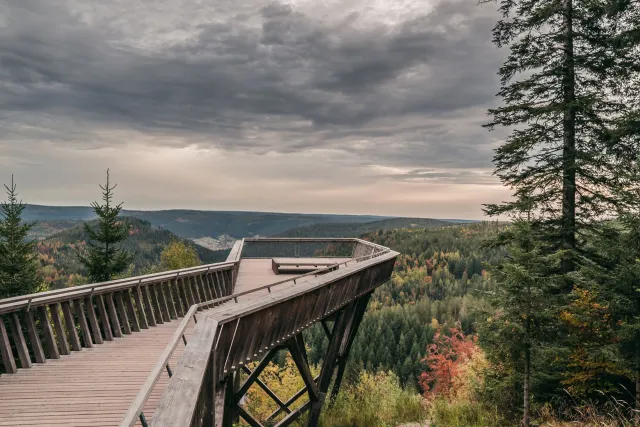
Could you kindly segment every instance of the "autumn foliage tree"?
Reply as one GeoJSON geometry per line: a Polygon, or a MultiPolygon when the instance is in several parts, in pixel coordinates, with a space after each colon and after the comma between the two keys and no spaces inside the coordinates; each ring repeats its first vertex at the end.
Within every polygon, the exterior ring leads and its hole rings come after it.
{"type": "Polygon", "coordinates": [[[459,374],[461,366],[472,358],[472,357],[479,349],[476,344],[477,337],[467,338],[461,330],[457,328],[451,328],[448,335],[439,330],[435,335],[433,343],[429,345],[427,356],[421,360],[428,366],[428,371],[422,373],[419,379],[419,383],[424,395],[428,399],[432,399],[435,397],[449,397],[454,390],[455,380],[459,374]]]}

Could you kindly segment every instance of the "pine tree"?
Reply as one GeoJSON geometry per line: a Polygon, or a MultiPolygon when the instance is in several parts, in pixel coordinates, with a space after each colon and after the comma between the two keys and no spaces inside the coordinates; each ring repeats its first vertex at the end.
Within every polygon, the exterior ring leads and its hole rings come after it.
{"type": "Polygon", "coordinates": [[[26,206],[18,197],[15,184],[12,175],[11,186],[5,186],[7,193],[7,201],[0,204],[0,298],[4,298],[32,293],[44,290],[44,284],[37,274],[37,256],[35,248],[36,242],[27,240],[29,232],[35,224],[23,222],[21,218],[26,206]]]}
{"type": "Polygon", "coordinates": [[[122,203],[114,206],[112,202],[113,192],[117,185],[110,186],[109,175],[109,170],[107,170],[107,177],[105,186],[99,185],[103,192],[102,200],[105,204],[102,205],[95,201],[91,205],[99,218],[96,228],[86,223],[84,227],[89,237],[87,255],[79,254],[79,259],[86,268],[90,279],[95,282],[109,281],[116,275],[126,270],[132,259],[131,254],[119,247],[118,243],[123,241],[129,236],[129,227],[118,216],[122,208],[122,203]]]}
{"type": "MultiPolygon", "coordinates": [[[[496,174],[504,184],[514,190],[514,200],[502,204],[485,206],[488,214],[521,217],[533,211],[538,219],[537,224],[546,230],[545,240],[549,242],[549,249],[563,253],[561,271],[567,273],[575,269],[582,238],[594,219],[605,217],[628,203],[635,203],[627,190],[635,183],[638,156],[637,107],[638,95],[634,84],[639,72],[638,46],[640,42],[640,4],[626,0],[498,0],[502,18],[494,28],[494,43],[499,47],[509,46],[510,50],[507,60],[499,70],[502,86],[499,94],[505,105],[488,111],[493,119],[486,127],[504,126],[512,130],[506,142],[497,149],[494,158],[496,174]]],[[[570,280],[564,290],[571,290],[570,280]]]]}
{"type": "MultiPolygon", "coordinates": [[[[593,296],[594,301],[586,307],[588,311],[583,315],[587,320],[578,319],[581,327],[577,338],[583,347],[590,345],[587,352],[588,356],[583,358],[583,362],[591,362],[590,366],[599,366],[591,361],[601,355],[598,376],[602,377],[603,371],[611,376],[627,372],[629,377],[635,384],[635,398],[636,410],[640,408],[640,215],[636,212],[623,214],[616,222],[601,223],[589,241],[598,257],[598,262],[581,268],[579,277],[584,281],[583,290],[593,296]],[[588,329],[583,325],[596,324],[588,329]],[[612,351],[611,347],[616,347],[617,351],[612,351]]],[[[625,390],[622,394],[624,399],[629,397],[625,390]]],[[[618,386],[619,380],[612,381],[614,386],[618,386]]],[[[568,316],[576,316],[574,312],[569,312],[568,316]]]]}
{"type": "Polygon", "coordinates": [[[560,264],[560,259],[554,254],[548,254],[540,244],[529,221],[516,220],[510,229],[497,238],[492,244],[500,246],[507,244],[509,255],[506,261],[490,269],[496,280],[496,288],[488,298],[494,310],[487,313],[488,319],[480,328],[481,341],[491,359],[499,363],[512,363],[515,370],[521,374],[523,393],[523,412],[522,425],[530,426],[531,380],[535,364],[533,358],[541,344],[549,340],[547,333],[553,327],[555,315],[554,306],[547,297],[554,293],[559,283],[550,273],[560,264]]]}

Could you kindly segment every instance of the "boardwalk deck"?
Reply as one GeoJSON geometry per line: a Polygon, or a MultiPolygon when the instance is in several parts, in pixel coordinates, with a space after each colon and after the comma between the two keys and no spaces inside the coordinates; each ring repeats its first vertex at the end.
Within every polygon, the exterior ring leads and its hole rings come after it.
{"type": "MultiPolygon", "coordinates": [[[[30,314],[26,316],[25,334],[29,333],[27,341],[19,334],[20,365],[13,364],[13,373],[0,375],[0,426],[119,426],[132,405],[137,408],[137,418],[141,407],[147,421],[151,421],[170,381],[168,374],[156,376],[168,355],[171,369],[178,369],[185,348],[183,344],[168,346],[180,337],[184,312],[197,313],[197,320],[215,318],[224,323],[237,318],[236,329],[246,308],[280,303],[278,297],[298,312],[289,310],[284,314],[275,314],[280,305],[257,315],[286,322],[293,321],[288,313],[305,313],[294,317],[299,321],[312,315],[324,315],[313,306],[302,309],[295,296],[301,292],[324,293],[317,307],[328,310],[343,303],[339,300],[350,296],[336,291],[336,299],[319,287],[322,275],[274,273],[271,258],[241,258],[242,245],[239,241],[226,263],[222,263],[147,276],[86,286],[0,301],[0,322],[7,322],[12,338],[16,343],[12,321],[18,322],[17,312],[45,314],[29,324],[30,314]],[[65,334],[76,343],[72,351],[60,351],[60,358],[47,358],[45,363],[33,363],[32,367],[15,369],[31,359],[38,358],[33,342],[55,351],[57,341],[62,350],[67,344],[65,334]],[[226,296],[227,301],[215,307],[201,306],[197,312],[195,304],[226,296]],[[154,387],[144,385],[149,378],[159,378],[154,387]],[[139,401],[139,392],[145,388],[151,392],[139,401]],[[49,311],[54,329],[45,321],[49,311]],[[93,310],[92,297],[99,312],[97,317],[93,310]],[[91,344],[89,333],[100,340],[91,344]],[[83,346],[77,339],[80,330],[83,346]],[[116,337],[111,341],[110,329],[116,337]],[[272,284],[268,289],[255,290],[272,284]],[[232,276],[236,282],[232,290],[232,276]],[[90,332],[85,315],[90,321],[90,332]]],[[[258,329],[239,326],[238,336],[246,336],[251,345],[234,364],[235,368],[263,351],[254,335],[258,329]]],[[[16,350],[9,349],[6,328],[1,328],[2,363],[7,363],[7,353],[18,361],[16,350]]],[[[355,244],[353,254],[368,259],[370,245],[360,242],[355,244]]],[[[191,317],[184,334],[188,341],[196,326],[191,317]]],[[[233,339],[219,338],[221,347],[230,346],[233,339]]],[[[340,282],[353,292],[358,282],[340,282]]],[[[331,258],[337,263],[343,263],[352,258],[331,258]]],[[[289,329],[304,328],[308,324],[291,325],[289,329]]],[[[307,303],[315,301],[316,296],[309,296],[307,303]]],[[[343,277],[335,271],[328,276],[343,277]]],[[[226,327],[225,334],[235,331],[226,327]]],[[[265,340],[271,334],[263,332],[265,340]]],[[[289,327],[278,329],[279,334],[289,327]]],[[[218,369],[226,369],[223,362],[218,369]]]]}
{"type": "MultiPolygon", "coordinates": [[[[29,369],[20,369],[17,374],[0,376],[0,426],[115,426],[119,424],[131,402],[146,379],[151,369],[181,320],[174,320],[158,326],[62,357],[57,360],[49,360],[44,364],[37,364],[29,369]]],[[[157,385],[145,408],[151,415],[169,379],[163,376],[157,385]]],[[[182,354],[183,347],[179,346],[173,356],[171,366],[175,367],[182,354]]],[[[187,331],[187,340],[193,329],[191,324],[187,331]]]]}
{"type": "MultiPolygon", "coordinates": [[[[86,348],[55,360],[48,360],[43,364],[34,364],[31,369],[19,369],[17,374],[0,376],[0,426],[86,426],[97,427],[118,425],[165,347],[172,337],[181,320],[177,319],[91,348],[86,348]]],[[[270,259],[243,259],[240,264],[235,293],[247,291],[269,284],[297,277],[295,274],[273,274],[270,259]]],[[[145,405],[145,413],[150,420],[159,400],[169,380],[168,376],[163,376],[155,387],[152,395],[145,405]]],[[[240,297],[242,302],[263,297],[268,293],[267,289],[240,297]]],[[[180,344],[172,357],[170,366],[176,367],[185,347],[180,344]]],[[[215,308],[198,313],[198,318],[213,313],[215,308]]],[[[193,323],[187,330],[187,340],[193,329],[193,323]]],[[[314,276],[300,278],[300,284],[314,276]]],[[[341,258],[336,261],[343,262],[349,258],[341,258]]]]}

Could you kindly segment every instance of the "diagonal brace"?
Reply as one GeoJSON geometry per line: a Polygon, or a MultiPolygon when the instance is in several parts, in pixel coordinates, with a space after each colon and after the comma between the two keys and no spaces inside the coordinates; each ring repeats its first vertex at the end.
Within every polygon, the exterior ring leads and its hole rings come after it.
{"type": "Polygon", "coordinates": [[[234,399],[236,403],[239,402],[269,363],[277,352],[279,351],[280,347],[275,347],[270,350],[265,355],[259,363],[257,367],[250,373],[248,377],[235,394],[234,399]]]}

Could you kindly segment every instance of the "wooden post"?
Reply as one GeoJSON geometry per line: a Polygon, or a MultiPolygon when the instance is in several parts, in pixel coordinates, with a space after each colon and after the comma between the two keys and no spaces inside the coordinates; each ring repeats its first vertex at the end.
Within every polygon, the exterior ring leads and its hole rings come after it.
{"type": "Polygon", "coordinates": [[[367,308],[367,306],[372,294],[369,293],[357,300],[354,314],[349,326],[338,356],[338,368],[331,394],[330,405],[334,402],[338,394],[346,367],[347,362],[351,347],[354,341],[360,324],[363,318],[367,308]]]}
{"type": "Polygon", "coordinates": [[[324,401],[324,397],[327,391],[334,373],[337,358],[344,335],[344,333],[353,310],[353,302],[352,302],[339,311],[336,318],[332,335],[332,339],[329,344],[319,378],[317,386],[320,394],[319,399],[311,402],[309,417],[307,423],[307,427],[317,427],[320,415],[324,401]]]}
{"type": "Polygon", "coordinates": [[[40,321],[43,329],[44,335],[45,347],[48,353],[50,359],[59,359],[60,356],[53,332],[51,326],[51,322],[48,315],[46,306],[39,306],[38,309],[40,321]]]}
{"type": "Polygon", "coordinates": [[[134,300],[135,298],[135,304],[137,309],[137,313],[139,317],[140,327],[142,329],[148,329],[149,326],[147,322],[147,317],[146,317],[144,304],[143,303],[142,290],[139,285],[136,289],[132,289],[134,300]]]}
{"type": "Polygon", "coordinates": [[[172,290],[172,280],[165,283],[166,286],[160,286],[163,290],[168,307],[170,319],[176,319],[178,316],[176,309],[176,305],[174,301],[172,290]]]}
{"type": "Polygon", "coordinates": [[[50,312],[53,324],[58,341],[59,346],[61,355],[69,355],[70,353],[69,346],[66,334],[59,315],[59,305],[56,303],[49,305],[50,312]]]}
{"type": "Polygon", "coordinates": [[[88,348],[92,348],[93,344],[90,333],[89,328],[81,303],[82,302],[78,299],[74,301],[74,309],[79,321],[80,326],[82,335],[82,339],[84,343],[84,347],[88,348]]]}
{"type": "Polygon", "coordinates": [[[69,334],[71,345],[73,351],[80,351],[81,349],[80,341],[77,332],[73,315],[71,311],[70,305],[69,301],[63,301],[61,305],[62,305],[63,314],[65,321],[66,328],[69,334]]]}
{"type": "Polygon", "coordinates": [[[113,328],[113,333],[114,337],[122,337],[122,332],[120,323],[117,314],[115,306],[113,299],[113,293],[105,294],[107,308],[109,312],[109,317],[111,321],[111,324],[113,328]]]}
{"type": "Polygon", "coordinates": [[[155,322],[157,324],[163,324],[164,322],[162,316],[156,286],[147,286],[150,293],[153,310],[154,314],[155,322]]]}
{"type": "Polygon", "coordinates": [[[116,302],[117,308],[122,324],[124,334],[131,334],[131,328],[129,322],[128,315],[123,301],[122,292],[119,291],[115,293],[116,302]]]}
{"type": "Polygon", "coordinates": [[[96,300],[100,317],[100,321],[101,321],[106,341],[113,341],[113,335],[110,324],[108,315],[105,307],[103,295],[96,295],[96,300]]]}
{"type": "Polygon", "coordinates": [[[13,373],[17,372],[17,369],[6,329],[4,322],[4,319],[0,315],[0,351],[5,369],[7,373],[13,373]]]}
{"type": "Polygon", "coordinates": [[[87,313],[93,334],[93,341],[97,344],[102,344],[103,340],[99,324],[97,318],[94,305],[91,296],[87,296],[84,301],[87,313]]]}
{"type": "Polygon", "coordinates": [[[38,333],[36,326],[36,323],[33,316],[33,313],[30,309],[25,316],[26,326],[29,338],[36,362],[37,363],[45,363],[46,360],[42,346],[38,333]]]}
{"type": "Polygon", "coordinates": [[[168,322],[171,320],[169,309],[165,296],[163,288],[164,283],[160,283],[156,285],[156,292],[158,296],[158,300],[160,308],[161,315],[163,319],[163,321],[168,322]]]}
{"type": "Polygon", "coordinates": [[[170,284],[169,288],[172,295],[173,295],[173,299],[177,317],[183,317],[185,313],[183,307],[183,297],[180,291],[180,285],[178,279],[174,279],[170,284]]]}
{"type": "Polygon", "coordinates": [[[156,326],[156,322],[153,308],[151,303],[151,299],[149,296],[149,291],[148,286],[143,286],[141,290],[144,302],[144,306],[146,310],[147,321],[149,326],[156,326]]]}
{"type": "MultiPolygon", "coordinates": [[[[134,305],[130,289],[126,289],[122,291],[125,304],[128,312],[131,325],[131,330],[134,332],[140,332],[140,326],[134,305]]],[[[135,289],[132,291],[135,293],[135,289]]]]}

